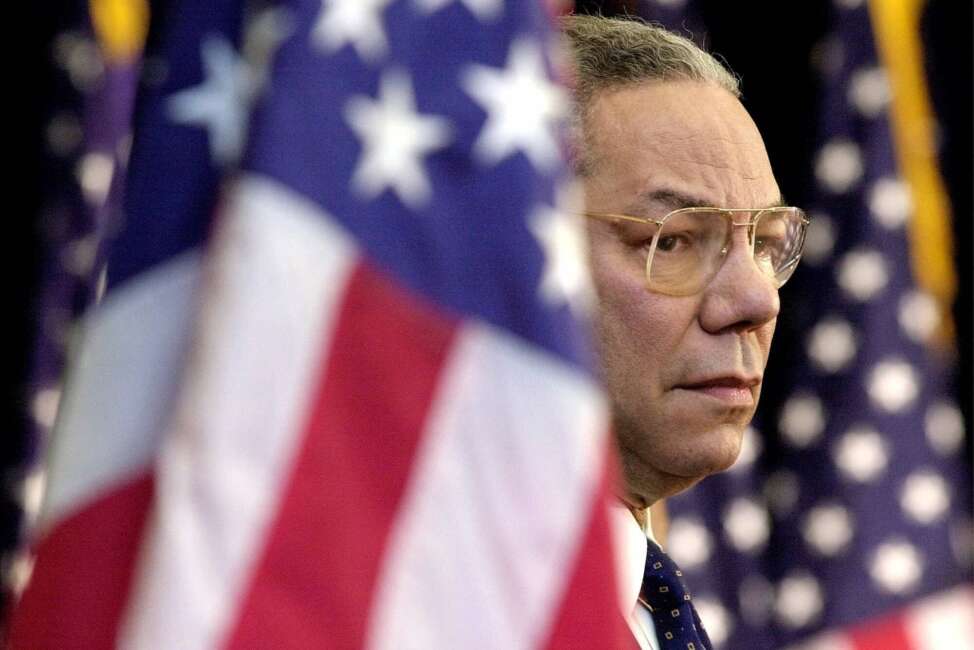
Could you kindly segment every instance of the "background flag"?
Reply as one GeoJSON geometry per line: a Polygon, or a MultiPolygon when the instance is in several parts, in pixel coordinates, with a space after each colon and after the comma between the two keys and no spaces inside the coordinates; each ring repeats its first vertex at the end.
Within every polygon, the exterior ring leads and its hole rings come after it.
{"type": "Polygon", "coordinates": [[[18,270],[29,277],[15,284],[29,295],[13,298],[19,318],[28,323],[26,334],[15,331],[12,341],[17,357],[8,364],[8,386],[14,385],[16,412],[6,428],[0,460],[7,481],[2,528],[2,560],[5,595],[18,591],[29,571],[29,561],[18,549],[22,507],[30,518],[36,517],[45,476],[38,460],[59,406],[62,372],[72,323],[94,299],[99,269],[103,264],[105,227],[110,223],[110,212],[118,209],[120,184],[129,157],[131,115],[148,18],[145,2],[131,2],[122,7],[107,0],[90,3],[62,2],[45,13],[42,28],[32,39],[39,52],[26,56],[34,64],[25,70],[38,90],[37,105],[29,107],[20,129],[35,136],[25,161],[34,163],[34,184],[20,187],[21,194],[36,201],[35,219],[19,218],[16,225],[31,232],[31,237],[14,237],[18,270]]]}
{"type": "MultiPolygon", "coordinates": [[[[128,80],[141,83],[134,119],[132,103],[126,107],[112,91],[133,94],[135,87],[103,81],[104,92],[90,97],[91,112],[102,116],[97,129],[130,142],[131,153],[114,165],[105,165],[100,213],[104,217],[89,236],[97,252],[89,273],[102,276],[103,298],[85,314],[77,329],[78,346],[42,470],[46,476],[43,508],[34,526],[36,561],[30,585],[11,624],[14,645],[109,647],[125,601],[153,487],[152,463],[175,397],[190,333],[199,272],[199,253],[209,222],[220,173],[211,161],[206,130],[171,120],[166,107],[172,95],[204,79],[199,40],[204,32],[236,40],[241,18],[239,3],[226,3],[212,11],[182,3],[155,11],[144,60],[128,60],[128,80]]],[[[94,31],[106,61],[111,61],[109,39],[119,39],[119,24],[94,31]]],[[[116,17],[138,6],[106,4],[100,10],[116,17]]],[[[94,2],[89,6],[93,24],[100,8],[94,2]]]]}

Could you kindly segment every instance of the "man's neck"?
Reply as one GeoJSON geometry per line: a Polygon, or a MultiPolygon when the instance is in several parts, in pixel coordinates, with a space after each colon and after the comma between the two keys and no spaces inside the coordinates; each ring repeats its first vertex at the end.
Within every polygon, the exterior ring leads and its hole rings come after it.
{"type": "Polygon", "coordinates": [[[662,545],[668,530],[668,518],[665,506],[665,501],[658,501],[650,507],[640,508],[624,500],[620,500],[623,507],[628,510],[639,527],[656,543],[662,545]]]}
{"type": "Polygon", "coordinates": [[[642,509],[631,506],[628,506],[628,508],[639,525],[643,530],[647,530],[649,521],[649,508],[642,509]]]}

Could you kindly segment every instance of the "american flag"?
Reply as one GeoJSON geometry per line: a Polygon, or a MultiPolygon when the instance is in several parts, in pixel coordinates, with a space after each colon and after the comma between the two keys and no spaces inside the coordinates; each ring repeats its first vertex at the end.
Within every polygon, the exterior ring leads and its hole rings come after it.
{"type": "MultiPolygon", "coordinates": [[[[5,593],[17,593],[29,573],[30,557],[23,553],[21,531],[36,517],[44,487],[43,453],[58,410],[67,347],[73,335],[72,323],[95,298],[105,250],[103,243],[120,201],[129,147],[130,122],[147,22],[147,3],[132,1],[121,12],[110,2],[95,0],[90,5],[64,0],[45,7],[40,53],[31,70],[43,91],[38,120],[40,129],[37,176],[42,193],[35,218],[23,220],[32,226],[37,253],[36,276],[25,286],[31,295],[25,311],[32,328],[22,345],[27,367],[15,380],[22,407],[20,426],[10,428],[2,458],[9,492],[17,493],[18,515],[4,520],[3,563],[5,593]]],[[[30,240],[16,243],[17,249],[30,248],[30,240]]]]}
{"type": "Polygon", "coordinates": [[[144,63],[122,221],[109,253],[105,297],[84,316],[82,337],[52,440],[45,505],[36,531],[34,573],[11,621],[13,647],[625,647],[633,643],[618,610],[606,506],[612,478],[604,400],[592,375],[584,331],[576,322],[590,301],[580,226],[571,214],[571,182],[562,162],[558,125],[566,99],[550,74],[551,18],[539,3],[490,0],[324,0],[294,2],[246,16],[239,2],[187,0],[154,15],[144,63]]]}
{"type": "MultiPolygon", "coordinates": [[[[835,1],[830,11],[831,31],[816,51],[823,86],[818,111],[817,153],[808,170],[816,187],[803,265],[783,292],[789,325],[772,346],[772,354],[792,358],[785,373],[773,378],[753,426],[746,432],[741,459],[728,473],[711,478],[668,502],[671,517],[667,549],[684,570],[697,607],[714,644],[722,648],[854,650],[897,650],[974,647],[974,590],[971,586],[972,545],[970,461],[965,456],[965,426],[950,390],[951,352],[945,338],[951,295],[948,206],[938,183],[928,114],[916,123],[923,93],[918,19],[922,3],[835,1]],[[931,248],[917,250],[918,241],[938,242],[931,248]]],[[[640,2],[640,12],[681,32],[707,22],[702,3],[659,2],[640,2]]],[[[789,25],[776,23],[775,38],[787,38],[789,25]]],[[[742,79],[747,102],[748,76],[742,79]]]]}

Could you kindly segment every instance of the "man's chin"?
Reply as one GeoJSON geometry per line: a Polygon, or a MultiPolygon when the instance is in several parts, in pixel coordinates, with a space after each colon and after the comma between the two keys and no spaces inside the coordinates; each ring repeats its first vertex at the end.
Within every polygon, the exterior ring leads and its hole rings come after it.
{"type": "Polygon", "coordinates": [[[733,465],[733,461],[727,462],[704,464],[693,464],[672,467],[666,472],[660,471],[657,478],[654,482],[657,486],[658,498],[666,498],[686,491],[710,476],[723,472],[733,465]]]}
{"type": "Polygon", "coordinates": [[[698,414],[685,414],[689,417],[648,418],[642,422],[652,422],[652,426],[633,426],[635,421],[615,419],[616,433],[622,458],[622,466],[631,492],[642,497],[646,503],[683,491],[710,475],[724,471],[733,465],[739,455],[745,426],[740,421],[722,422],[701,419],[698,414]]]}
{"type": "Polygon", "coordinates": [[[624,459],[625,495],[622,499],[629,506],[643,509],[650,506],[658,500],[669,497],[689,489],[713,472],[701,465],[677,464],[676,463],[651,465],[644,463],[631,464],[624,459]]]}
{"type": "Polygon", "coordinates": [[[695,433],[691,432],[672,444],[669,449],[659,449],[657,453],[660,461],[658,467],[660,471],[671,476],[678,482],[691,481],[695,483],[711,475],[723,472],[733,466],[739,456],[743,434],[743,428],[732,424],[727,424],[695,433]]]}

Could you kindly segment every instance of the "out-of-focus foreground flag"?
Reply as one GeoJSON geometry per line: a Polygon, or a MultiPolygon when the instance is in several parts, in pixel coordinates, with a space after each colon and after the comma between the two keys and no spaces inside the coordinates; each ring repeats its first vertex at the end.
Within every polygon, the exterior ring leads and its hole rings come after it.
{"type": "Polygon", "coordinates": [[[550,18],[537,2],[402,0],[302,0],[245,19],[239,2],[183,0],[154,15],[139,99],[121,231],[110,250],[105,299],[85,316],[82,346],[71,373],[50,452],[49,486],[38,531],[33,575],[12,619],[11,643],[22,648],[401,647],[626,647],[632,644],[618,608],[605,503],[611,478],[606,413],[577,316],[589,302],[581,232],[565,204],[570,193],[556,126],[565,109],[565,94],[549,77],[550,18]]]}
{"type": "MultiPolygon", "coordinates": [[[[949,209],[936,165],[933,124],[923,77],[919,22],[923,1],[830,2],[831,30],[817,52],[822,75],[816,158],[808,165],[816,190],[802,267],[786,288],[791,331],[779,332],[771,353],[795,360],[764,391],[758,416],[745,437],[741,459],[728,473],[707,479],[688,493],[669,500],[671,520],[668,551],[682,566],[711,639],[722,648],[849,650],[908,650],[974,647],[974,590],[971,586],[972,545],[970,460],[966,457],[962,414],[950,394],[949,312],[953,294],[949,209]]],[[[702,23],[693,3],[643,2],[644,14],[676,28],[702,23]]],[[[802,110],[775,93],[787,110],[802,110]]]]}

